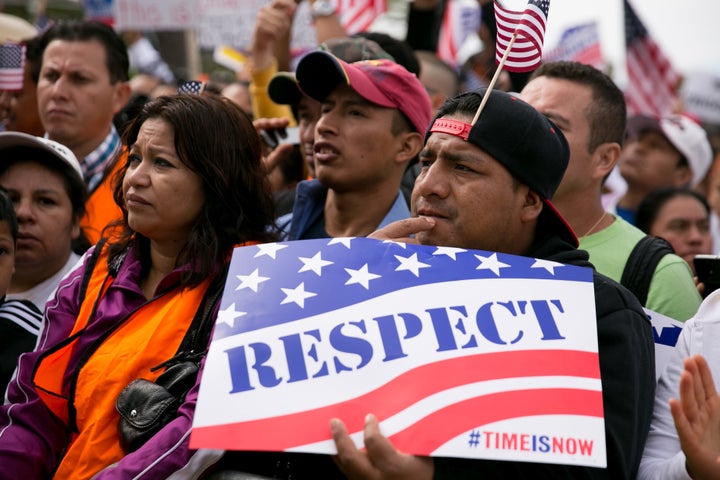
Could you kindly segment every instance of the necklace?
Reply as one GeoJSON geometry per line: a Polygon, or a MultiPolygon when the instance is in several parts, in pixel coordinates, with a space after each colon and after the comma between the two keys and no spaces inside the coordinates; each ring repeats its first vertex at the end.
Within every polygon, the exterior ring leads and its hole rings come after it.
{"type": "Polygon", "coordinates": [[[602,215],[600,217],[590,228],[585,234],[578,238],[582,239],[592,233],[595,229],[603,220],[607,215],[607,211],[604,211],[602,215]]]}

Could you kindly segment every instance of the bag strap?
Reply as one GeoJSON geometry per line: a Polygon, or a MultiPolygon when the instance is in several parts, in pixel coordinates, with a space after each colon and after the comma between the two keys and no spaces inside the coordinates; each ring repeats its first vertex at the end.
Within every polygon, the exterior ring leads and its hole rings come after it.
{"type": "Polygon", "coordinates": [[[87,262],[83,276],[80,288],[78,305],[82,305],[83,301],[84,301],[88,285],[93,273],[94,268],[106,242],[107,242],[107,238],[101,238],[96,244],[92,253],[87,262]]]}
{"type": "Polygon", "coordinates": [[[155,371],[161,368],[170,366],[185,361],[199,361],[207,353],[206,348],[214,323],[212,318],[212,314],[221,296],[227,275],[229,266],[227,264],[214,278],[208,287],[204,297],[198,308],[192,321],[180,344],[176,353],[173,357],[158,365],[151,368],[151,371],[155,371]]]}
{"type": "Polygon", "coordinates": [[[627,262],[624,268],[620,283],[633,293],[644,307],[646,303],[650,285],[653,276],[656,268],[661,259],[666,255],[674,252],[672,246],[665,240],[658,237],[647,235],[638,242],[631,252],[627,262]]]}

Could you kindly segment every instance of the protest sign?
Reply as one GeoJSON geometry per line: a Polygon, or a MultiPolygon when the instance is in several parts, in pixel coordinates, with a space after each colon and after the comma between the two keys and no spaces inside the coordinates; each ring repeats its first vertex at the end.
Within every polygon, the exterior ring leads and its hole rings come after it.
{"type": "Polygon", "coordinates": [[[679,321],[650,310],[644,309],[650,320],[653,330],[653,334],[655,345],[655,362],[656,378],[659,379],[674,349],[683,327],[683,323],[679,321]]]}
{"type": "Polygon", "coordinates": [[[202,379],[191,438],[191,448],[294,451],[335,453],[328,420],[342,418],[357,445],[362,445],[363,419],[368,412],[377,415],[382,431],[398,449],[412,454],[606,466],[605,441],[592,270],[543,260],[489,252],[386,242],[364,238],[338,238],[255,245],[235,249],[202,379]]]}
{"type": "Polygon", "coordinates": [[[114,0],[112,10],[115,21],[114,28],[119,31],[128,30],[183,30],[195,28],[197,19],[200,12],[198,2],[191,0],[114,0]]]}

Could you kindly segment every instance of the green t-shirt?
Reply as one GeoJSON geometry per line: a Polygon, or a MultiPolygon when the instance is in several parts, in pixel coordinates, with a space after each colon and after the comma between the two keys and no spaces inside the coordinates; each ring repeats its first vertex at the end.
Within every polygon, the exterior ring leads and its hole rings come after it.
{"type": "MultiPolygon", "coordinates": [[[[680,321],[685,321],[695,314],[702,300],[693,280],[691,270],[685,261],[677,255],[671,254],[663,257],[656,268],[652,278],[645,307],[650,310],[680,321]]],[[[614,222],[607,228],[581,239],[579,248],[588,251],[591,262],[599,272],[619,282],[626,263],[632,250],[645,233],[617,216],[614,216],[614,222]]]]}

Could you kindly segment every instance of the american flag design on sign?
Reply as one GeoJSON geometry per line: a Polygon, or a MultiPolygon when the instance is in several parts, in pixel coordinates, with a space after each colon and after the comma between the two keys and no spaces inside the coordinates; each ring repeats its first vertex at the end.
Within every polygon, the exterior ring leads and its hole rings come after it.
{"type": "Polygon", "coordinates": [[[548,261],[489,252],[386,242],[364,238],[336,238],[255,245],[235,249],[201,383],[190,447],[335,453],[328,422],[341,417],[358,446],[362,443],[363,420],[367,413],[376,414],[384,434],[402,451],[417,454],[518,460],[603,466],[605,462],[604,424],[591,270],[548,261]]]}

